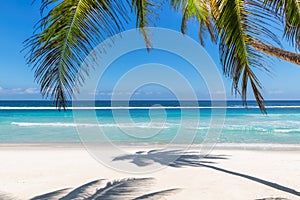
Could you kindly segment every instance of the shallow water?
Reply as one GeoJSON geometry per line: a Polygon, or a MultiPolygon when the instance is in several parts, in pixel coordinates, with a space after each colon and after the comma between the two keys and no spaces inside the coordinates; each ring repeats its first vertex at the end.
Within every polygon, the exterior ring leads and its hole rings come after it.
{"type": "MultiPolygon", "coordinates": [[[[128,104],[121,102],[111,105],[111,102],[105,101],[97,101],[94,106],[86,106],[85,102],[82,102],[82,107],[75,109],[69,103],[69,110],[58,112],[52,102],[46,101],[0,101],[0,143],[28,143],[81,142],[77,129],[91,140],[95,140],[99,139],[95,130],[101,130],[108,141],[127,143],[168,143],[172,142],[177,143],[202,143],[208,136],[208,130],[210,130],[212,118],[219,120],[223,118],[219,113],[212,115],[213,110],[209,101],[204,101],[198,102],[197,106],[193,103],[185,102],[183,106],[179,102],[173,101],[133,101],[128,104]],[[96,119],[97,124],[92,120],[96,119]]],[[[248,109],[245,109],[240,101],[228,101],[226,104],[226,110],[225,121],[220,134],[215,134],[213,140],[223,143],[267,143],[300,144],[300,101],[271,101],[267,103],[267,115],[263,115],[254,102],[248,102],[248,109]]],[[[223,105],[215,110],[224,109],[223,105]]]]}

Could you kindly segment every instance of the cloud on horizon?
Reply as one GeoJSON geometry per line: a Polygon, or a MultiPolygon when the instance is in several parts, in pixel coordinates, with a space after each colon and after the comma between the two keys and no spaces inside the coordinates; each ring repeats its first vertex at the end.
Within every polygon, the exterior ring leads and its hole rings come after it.
{"type": "Polygon", "coordinates": [[[0,86],[0,94],[5,95],[22,95],[35,94],[39,94],[39,90],[36,88],[28,88],[24,89],[20,88],[4,88],[0,86]]]}

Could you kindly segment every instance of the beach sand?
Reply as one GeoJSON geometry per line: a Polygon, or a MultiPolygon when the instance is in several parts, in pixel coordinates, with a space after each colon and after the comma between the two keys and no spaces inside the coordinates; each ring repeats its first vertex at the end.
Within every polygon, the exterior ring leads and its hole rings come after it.
{"type": "MultiPolygon", "coordinates": [[[[122,157],[116,162],[128,164],[141,169],[154,165],[162,168],[151,173],[145,173],[135,174],[116,171],[98,162],[82,147],[47,146],[29,145],[25,146],[11,145],[1,145],[0,150],[0,195],[12,196],[16,199],[28,199],[62,189],[60,196],[65,195],[74,189],[94,180],[105,179],[89,186],[90,194],[94,193],[98,188],[105,187],[106,183],[115,180],[123,180],[129,178],[136,178],[136,186],[146,191],[140,194],[162,191],[169,189],[177,189],[164,194],[165,199],[179,200],[198,199],[227,199],[248,200],[274,198],[300,199],[300,150],[253,150],[231,149],[230,148],[213,150],[207,158],[202,158],[193,153],[188,153],[167,167],[163,161],[152,154],[164,152],[161,150],[148,152],[158,147],[131,147],[125,148],[130,156],[122,157]],[[151,185],[144,184],[142,178],[151,178],[151,185]],[[135,152],[142,151],[138,155],[142,155],[141,160],[135,152]]],[[[167,156],[171,152],[165,152],[167,156]]]]}

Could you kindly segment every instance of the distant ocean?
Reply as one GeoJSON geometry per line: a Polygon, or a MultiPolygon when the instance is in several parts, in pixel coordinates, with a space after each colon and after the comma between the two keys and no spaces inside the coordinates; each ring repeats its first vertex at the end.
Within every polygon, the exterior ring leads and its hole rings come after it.
{"type": "MultiPolygon", "coordinates": [[[[107,137],[113,142],[130,143],[169,143],[174,137],[178,129],[182,128],[187,136],[192,132],[196,133],[194,143],[201,143],[204,139],[209,126],[211,115],[211,103],[208,101],[202,101],[198,102],[199,106],[195,108],[187,108],[183,115],[179,102],[175,101],[131,101],[128,106],[121,109],[117,107],[111,107],[111,102],[107,101],[96,101],[95,105],[97,118],[99,122],[99,126],[105,131],[107,137]],[[133,137],[124,133],[121,128],[125,128],[133,132],[137,131],[157,132],[153,137],[144,139],[133,137]],[[199,117],[194,111],[196,109],[200,110],[200,121],[199,126],[195,127],[189,123],[181,123],[181,117],[187,118],[191,122],[199,117]],[[129,116],[124,115],[124,110],[129,112],[132,121],[124,120],[124,123],[116,123],[112,115],[114,115],[121,119],[129,116]],[[158,104],[163,107],[159,109],[152,109],[152,106],[158,104]],[[151,109],[151,115],[148,114],[151,109]],[[161,114],[165,113],[165,117],[161,114]]],[[[300,101],[267,101],[267,115],[262,114],[254,101],[248,102],[248,109],[244,108],[240,101],[228,101],[226,108],[226,116],[223,129],[218,139],[218,143],[259,143],[282,144],[300,144],[300,101]]],[[[73,112],[71,102],[69,110],[58,112],[55,108],[55,103],[48,101],[0,101],[0,143],[79,143],[80,140],[76,130],[76,124],[73,118],[73,112]]],[[[79,113],[79,118],[83,119],[77,126],[94,126],[94,124],[89,124],[89,120],[85,109],[92,109],[90,108],[85,108],[83,103],[83,107],[79,113]]],[[[184,134],[179,143],[186,143],[184,134]]]]}

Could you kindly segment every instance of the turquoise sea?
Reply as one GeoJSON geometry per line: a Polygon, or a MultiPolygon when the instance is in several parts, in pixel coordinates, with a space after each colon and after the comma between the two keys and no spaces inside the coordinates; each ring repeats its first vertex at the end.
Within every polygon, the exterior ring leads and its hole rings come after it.
{"type": "MultiPolygon", "coordinates": [[[[80,110],[76,110],[76,123],[73,117],[74,113],[71,102],[69,102],[70,109],[63,111],[57,111],[53,102],[47,101],[0,101],[0,143],[79,143],[80,141],[76,127],[89,127],[98,126],[104,131],[107,138],[113,142],[130,143],[170,143],[180,128],[183,133],[177,143],[186,143],[191,134],[195,134],[194,143],[201,143],[205,138],[212,117],[221,117],[211,115],[212,108],[210,101],[200,101],[196,108],[189,107],[181,108],[179,102],[175,101],[132,101],[125,107],[126,103],[119,102],[119,107],[111,107],[111,102],[107,101],[99,101],[95,102],[96,114],[98,124],[91,123],[89,112],[92,108],[87,108],[83,106],[80,110]],[[139,134],[143,135],[143,132],[150,133],[151,137],[139,137],[139,134]],[[160,105],[160,108],[153,109],[152,105],[160,105]],[[199,124],[195,126],[195,120],[199,120],[199,124]],[[184,118],[184,123],[180,120],[184,118]],[[125,114],[129,112],[129,116],[125,114]]],[[[240,101],[228,101],[226,107],[226,113],[224,125],[221,133],[217,139],[219,143],[261,143],[284,144],[300,144],[300,101],[267,101],[267,116],[261,113],[255,102],[252,101],[248,102],[248,109],[244,108],[240,101]]]]}

